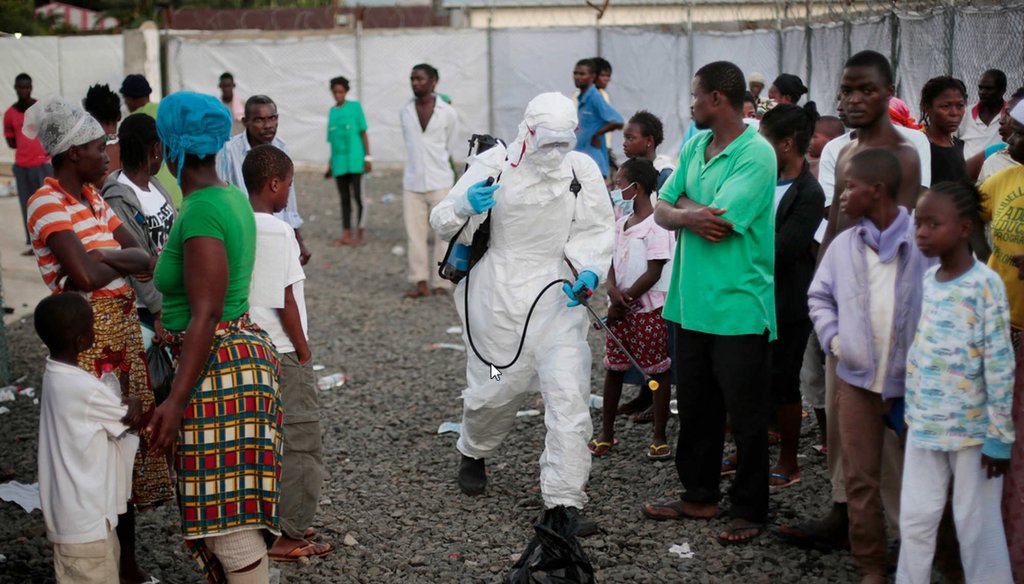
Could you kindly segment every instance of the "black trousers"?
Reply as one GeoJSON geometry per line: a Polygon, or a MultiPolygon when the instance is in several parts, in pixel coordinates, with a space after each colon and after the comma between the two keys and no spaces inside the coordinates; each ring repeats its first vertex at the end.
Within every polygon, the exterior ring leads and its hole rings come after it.
{"type": "Polygon", "coordinates": [[[678,474],[683,487],[682,499],[690,502],[712,504],[719,502],[726,414],[730,414],[733,435],[737,446],[737,471],[729,495],[732,517],[759,523],[766,522],[769,496],[768,478],[769,462],[767,435],[770,406],[771,352],[767,332],[759,335],[721,336],[687,330],[674,323],[676,335],[675,358],[678,365],[677,392],[680,427],[675,459],[678,474]]]}
{"type": "Polygon", "coordinates": [[[772,375],[771,392],[772,400],[775,405],[788,405],[801,402],[802,397],[800,391],[800,374],[807,345],[807,339],[813,329],[812,322],[808,319],[787,323],[779,323],[777,327],[777,340],[771,343],[771,367],[772,375]]]}
{"type": "Polygon", "coordinates": [[[354,200],[357,208],[356,227],[362,227],[363,209],[363,204],[361,198],[362,174],[348,173],[350,174],[339,175],[335,177],[337,187],[341,201],[342,217],[342,223],[343,229],[351,229],[352,200],[354,200]]]}

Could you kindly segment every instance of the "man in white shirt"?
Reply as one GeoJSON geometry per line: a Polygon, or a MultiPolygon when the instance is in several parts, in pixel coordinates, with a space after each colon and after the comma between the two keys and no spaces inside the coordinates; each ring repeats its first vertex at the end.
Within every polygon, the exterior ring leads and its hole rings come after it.
{"type": "Polygon", "coordinates": [[[959,129],[959,138],[964,141],[964,158],[968,159],[992,145],[998,144],[1001,140],[999,134],[999,123],[1001,115],[1005,110],[1004,96],[1007,88],[1007,77],[1003,71],[996,69],[991,69],[984,72],[978,82],[979,102],[972,106],[962,120],[959,129]]]}
{"type": "MultiPolygon", "coordinates": [[[[278,124],[278,112],[275,102],[266,95],[254,95],[247,100],[244,108],[245,114],[242,120],[245,130],[231,138],[217,155],[217,172],[219,177],[226,182],[235,186],[248,195],[242,172],[242,167],[245,157],[253,147],[263,144],[271,144],[288,154],[287,144],[277,136],[278,124]]],[[[298,211],[295,189],[293,184],[289,192],[287,207],[274,215],[293,228],[301,252],[300,259],[301,265],[306,265],[311,257],[311,253],[304,244],[300,229],[304,222],[298,211]]]]}
{"type": "Polygon", "coordinates": [[[141,401],[128,397],[123,405],[120,390],[108,386],[76,364],[78,354],[90,348],[94,342],[93,315],[88,303],[80,294],[64,293],[45,298],[36,308],[34,322],[37,333],[49,349],[42,385],[37,456],[40,497],[48,539],[54,544],[53,559],[57,583],[102,584],[119,581],[120,548],[117,535],[118,515],[126,513],[134,459],[139,442],[138,437],[127,432],[141,425],[141,401]]]}
{"type": "Polygon", "coordinates": [[[414,286],[405,296],[412,298],[429,296],[431,289],[427,282],[432,280],[434,293],[442,293],[451,288],[451,283],[437,276],[437,264],[443,259],[446,248],[444,243],[435,239],[433,260],[429,260],[430,214],[433,208],[445,198],[454,183],[452,163],[457,131],[457,114],[453,107],[434,93],[439,78],[437,70],[429,64],[418,64],[412,68],[410,80],[414,97],[400,110],[400,120],[407,153],[403,181],[403,212],[408,241],[409,280],[414,286]]]}

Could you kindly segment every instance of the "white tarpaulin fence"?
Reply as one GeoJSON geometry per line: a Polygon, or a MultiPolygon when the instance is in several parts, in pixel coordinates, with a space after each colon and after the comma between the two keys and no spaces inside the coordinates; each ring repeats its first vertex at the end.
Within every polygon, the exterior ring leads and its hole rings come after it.
{"type": "MultiPolygon", "coordinates": [[[[116,92],[124,76],[124,44],[122,35],[97,35],[76,37],[42,37],[0,38],[0,94],[4,110],[16,100],[13,88],[15,76],[23,72],[28,73],[33,79],[34,93],[37,97],[55,93],[77,100],[83,99],[88,87],[97,83],[107,83],[116,92]]],[[[7,162],[13,161],[13,153],[4,142],[0,142],[0,160],[7,162]]]]}
{"type": "MultiPolygon", "coordinates": [[[[576,60],[599,53],[613,63],[612,104],[627,118],[641,108],[661,116],[666,128],[665,152],[676,149],[689,121],[690,80],[697,67],[719,58],[734,61],[747,73],[759,70],[770,82],[781,70],[802,76],[821,112],[832,114],[843,62],[853,52],[872,48],[890,57],[896,67],[898,93],[917,114],[920,88],[932,76],[950,73],[964,80],[976,101],[975,81],[986,68],[1000,68],[1008,74],[1011,91],[1024,81],[1024,3],[993,10],[951,7],[922,14],[891,13],[866,20],[731,33],[694,32],[691,40],[684,31],[634,27],[503,29],[431,29],[364,32],[360,34],[276,34],[262,38],[231,39],[194,35],[168,38],[166,56],[167,90],[187,89],[215,94],[219,75],[226,70],[234,73],[240,95],[267,94],[279,104],[280,132],[297,161],[319,165],[327,164],[326,119],[332,100],[327,80],[341,74],[352,82],[352,98],[361,101],[367,116],[373,154],[380,163],[400,163],[405,158],[397,112],[411,96],[408,77],[414,63],[429,62],[442,72],[438,90],[450,96],[459,114],[462,138],[485,131],[511,140],[528,99],[543,91],[573,92],[571,71],[576,60]]],[[[81,99],[87,86],[96,82],[118,83],[124,69],[121,36],[92,37],[0,39],[0,91],[6,103],[13,102],[11,83],[16,72],[27,71],[34,77],[37,95],[58,91],[73,99],[81,99]]]]}

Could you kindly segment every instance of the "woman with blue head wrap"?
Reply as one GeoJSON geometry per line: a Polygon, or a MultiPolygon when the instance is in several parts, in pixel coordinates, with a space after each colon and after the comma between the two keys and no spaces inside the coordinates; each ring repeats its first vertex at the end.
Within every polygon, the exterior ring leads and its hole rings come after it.
{"type": "Polygon", "coordinates": [[[186,542],[212,582],[265,584],[268,580],[268,557],[261,530],[279,534],[278,512],[281,439],[281,412],[277,376],[278,356],[268,336],[250,322],[248,298],[256,251],[256,227],[253,211],[242,191],[219,180],[215,167],[216,155],[230,135],[231,114],[212,96],[180,91],[161,101],[157,126],[169,170],[178,178],[184,196],[182,206],[157,265],[154,280],[163,297],[163,335],[176,357],[177,369],[169,397],[157,408],[147,429],[153,452],[166,452],[174,446],[182,526],[186,542]]]}

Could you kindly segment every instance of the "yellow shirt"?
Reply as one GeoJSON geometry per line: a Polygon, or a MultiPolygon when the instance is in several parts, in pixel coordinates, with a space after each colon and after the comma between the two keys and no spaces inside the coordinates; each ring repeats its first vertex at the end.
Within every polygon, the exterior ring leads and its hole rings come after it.
{"type": "Polygon", "coordinates": [[[1011,313],[1011,326],[1016,329],[1024,329],[1024,282],[1018,278],[1018,270],[1012,261],[1013,256],[1024,255],[1024,166],[1017,166],[1001,171],[984,182],[980,188],[982,195],[982,219],[991,223],[993,249],[988,264],[1002,279],[1006,287],[1011,313]]]}

